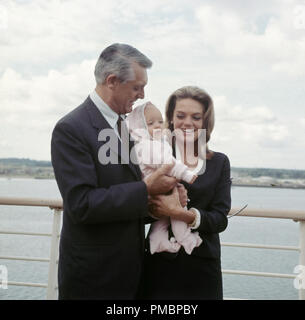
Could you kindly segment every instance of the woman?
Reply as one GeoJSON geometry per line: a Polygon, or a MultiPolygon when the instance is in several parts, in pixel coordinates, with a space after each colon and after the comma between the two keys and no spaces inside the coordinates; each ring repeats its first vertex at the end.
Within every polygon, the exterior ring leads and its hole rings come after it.
{"type": "MultiPolygon", "coordinates": [[[[187,190],[189,199],[188,208],[193,217],[189,224],[194,232],[198,232],[203,241],[201,245],[193,250],[189,256],[182,247],[177,254],[164,252],[151,254],[148,247],[145,254],[143,282],[143,299],[223,299],[219,233],[225,230],[227,226],[227,218],[231,205],[231,192],[230,165],[228,157],[222,153],[212,151],[208,149],[207,144],[214,126],[214,114],[213,101],[205,91],[197,87],[187,86],[177,90],[169,97],[166,107],[166,123],[173,136],[173,155],[180,159],[199,176],[192,185],[184,184],[187,190]],[[198,129],[205,129],[206,139],[203,143],[200,134],[203,130],[198,129]],[[190,143],[192,143],[194,152],[187,152],[190,143]]],[[[167,196],[158,196],[153,201],[155,210],[154,215],[166,214],[168,206],[167,196]]]]}

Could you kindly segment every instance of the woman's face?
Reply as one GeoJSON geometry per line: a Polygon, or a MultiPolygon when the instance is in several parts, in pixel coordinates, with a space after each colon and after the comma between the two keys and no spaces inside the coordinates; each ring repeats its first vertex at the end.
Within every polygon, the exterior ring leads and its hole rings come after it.
{"type": "Polygon", "coordinates": [[[177,141],[184,142],[193,142],[197,141],[199,132],[198,133],[198,129],[202,129],[203,127],[204,110],[202,105],[197,101],[190,98],[185,98],[176,101],[176,104],[173,115],[173,119],[172,119],[177,141]]]}

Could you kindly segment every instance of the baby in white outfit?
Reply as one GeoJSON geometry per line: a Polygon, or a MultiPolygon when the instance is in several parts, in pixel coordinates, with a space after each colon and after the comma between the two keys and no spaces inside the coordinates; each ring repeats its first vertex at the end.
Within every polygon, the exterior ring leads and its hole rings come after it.
{"type": "MultiPolygon", "coordinates": [[[[161,166],[166,163],[175,163],[169,174],[171,176],[173,176],[190,184],[194,182],[197,177],[189,168],[180,161],[175,159],[172,154],[172,149],[165,136],[161,135],[164,128],[162,114],[150,101],[137,107],[127,116],[126,121],[130,134],[135,141],[135,150],[138,162],[144,178],[152,173],[161,166]]],[[[169,252],[178,252],[182,245],[187,253],[191,254],[192,250],[201,244],[202,240],[197,232],[191,232],[190,228],[185,222],[178,220],[170,219],[172,231],[175,237],[169,240],[168,228],[169,226],[169,218],[165,217],[153,223],[152,224],[149,236],[151,253],[166,251],[169,252]]]]}

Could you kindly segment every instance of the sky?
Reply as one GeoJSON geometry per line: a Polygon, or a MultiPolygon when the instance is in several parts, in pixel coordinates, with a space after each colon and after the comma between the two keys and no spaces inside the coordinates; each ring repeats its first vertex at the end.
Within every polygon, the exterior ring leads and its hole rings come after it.
{"type": "Polygon", "coordinates": [[[227,154],[232,166],[295,169],[305,170],[305,0],[116,0],[0,0],[0,158],[14,157],[41,160],[50,160],[50,144],[53,127],[60,118],[83,102],[95,88],[94,67],[98,57],[103,49],[114,42],[127,43],[139,49],[153,61],[153,66],[148,71],[148,83],[146,87],[144,100],[138,100],[136,105],[151,100],[163,113],[166,100],[173,91],[185,85],[196,85],[207,91],[214,101],[215,113],[215,126],[209,145],[210,149],[227,154]]]}

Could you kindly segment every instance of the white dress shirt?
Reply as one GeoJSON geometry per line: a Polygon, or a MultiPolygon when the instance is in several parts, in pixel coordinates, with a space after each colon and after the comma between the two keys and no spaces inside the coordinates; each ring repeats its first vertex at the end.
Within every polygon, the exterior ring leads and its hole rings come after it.
{"type": "Polygon", "coordinates": [[[117,123],[119,116],[118,114],[109,107],[97,93],[95,90],[89,95],[89,96],[98,109],[104,117],[105,119],[114,130],[118,137],[121,139],[119,134],[118,133],[117,123]]]}

